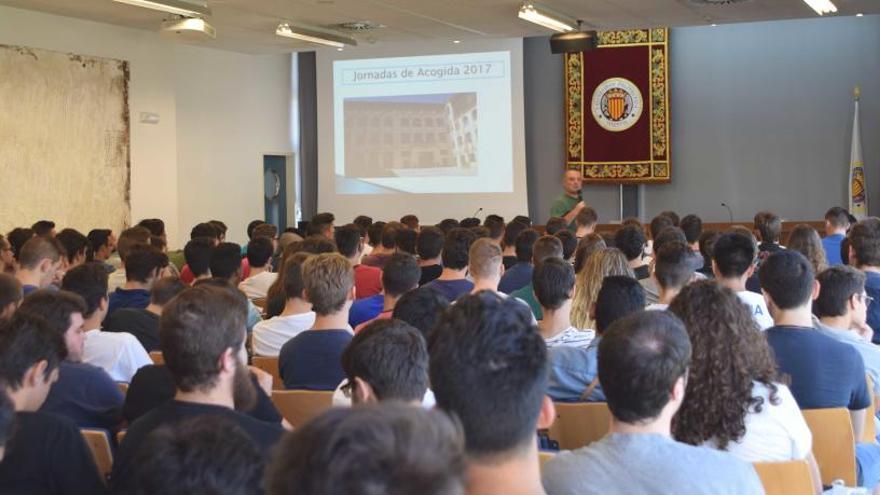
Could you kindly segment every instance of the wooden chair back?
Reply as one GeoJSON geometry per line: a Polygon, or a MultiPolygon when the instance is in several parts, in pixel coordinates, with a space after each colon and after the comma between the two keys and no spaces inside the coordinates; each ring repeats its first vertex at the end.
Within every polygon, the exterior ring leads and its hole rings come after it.
{"type": "Polygon", "coordinates": [[[92,454],[100,476],[102,480],[106,481],[112,469],[113,463],[113,457],[109,439],[106,431],[98,429],[82,429],[80,430],[85,442],[92,454]]]}
{"type": "Polygon", "coordinates": [[[548,432],[548,436],[559,443],[560,450],[570,450],[580,448],[600,439],[606,435],[610,428],[611,414],[605,402],[593,402],[591,403],[555,403],[557,417],[548,432]]]}
{"type": "Polygon", "coordinates": [[[802,410],[802,414],[813,436],[813,453],[818,464],[823,485],[830,485],[835,480],[840,479],[844,481],[847,486],[857,486],[856,476],[855,441],[850,415],[848,410],[844,408],[830,408],[828,409],[816,409],[802,410]]]}
{"type": "Polygon", "coordinates": [[[164,365],[164,357],[161,351],[153,351],[148,354],[155,365],[164,365]]]}
{"type": "Polygon", "coordinates": [[[252,300],[252,303],[262,311],[260,312],[265,312],[266,307],[267,303],[267,298],[263,297],[265,298],[257,298],[252,300]]]}
{"type": "Polygon", "coordinates": [[[809,465],[805,459],[785,462],[761,462],[753,464],[767,495],[811,494],[814,490],[809,465]]]}
{"type": "Polygon", "coordinates": [[[875,443],[877,435],[875,420],[875,416],[876,406],[878,398],[873,394],[874,386],[874,382],[870,375],[866,375],[867,385],[869,393],[871,397],[871,405],[868,412],[865,416],[865,425],[864,425],[862,437],[859,441],[861,443],[875,443]]]}
{"type": "Polygon", "coordinates": [[[120,430],[116,435],[116,439],[117,445],[121,445],[127,433],[127,430],[120,430]]]}
{"type": "Polygon", "coordinates": [[[294,428],[298,428],[314,417],[319,415],[326,410],[332,407],[332,402],[333,392],[329,391],[285,390],[274,390],[271,397],[272,401],[280,413],[294,428]]]}
{"type": "Polygon", "coordinates": [[[283,382],[280,376],[278,357],[253,356],[252,361],[252,365],[257,368],[262,370],[272,375],[273,379],[273,390],[283,390],[284,388],[283,382]]]}

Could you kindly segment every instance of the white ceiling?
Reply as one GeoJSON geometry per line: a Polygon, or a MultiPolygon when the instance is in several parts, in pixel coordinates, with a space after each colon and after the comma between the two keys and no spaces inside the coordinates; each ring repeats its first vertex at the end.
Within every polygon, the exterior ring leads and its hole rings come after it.
{"type": "MultiPolygon", "coordinates": [[[[328,26],[344,22],[369,20],[386,26],[371,32],[353,35],[362,45],[390,41],[443,40],[540,36],[552,32],[516,18],[516,13],[521,1],[514,0],[207,0],[213,15],[207,19],[217,30],[217,39],[196,44],[247,53],[266,54],[311,49],[312,45],[275,36],[274,31],[279,21],[286,20],[314,26],[328,26]]],[[[682,26],[817,17],[802,0],[727,0],[735,2],[724,5],[700,5],[698,0],[547,0],[540,3],[568,16],[582,19],[591,27],[599,29],[663,26],[682,26]]],[[[167,14],[106,0],[0,0],[0,4],[153,31],[167,14]]],[[[839,9],[838,15],[880,14],[880,0],[833,0],[839,9]]]]}

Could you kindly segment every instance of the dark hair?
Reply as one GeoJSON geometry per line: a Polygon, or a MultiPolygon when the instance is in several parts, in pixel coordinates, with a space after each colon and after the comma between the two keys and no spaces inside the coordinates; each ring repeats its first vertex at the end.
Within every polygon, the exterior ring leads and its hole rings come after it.
{"type": "Polygon", "coordinates": [[[470,246],[475,239],[473,232],[467,229],[459,228],[454,228],[448,233],[443,246],[441,257],[444,267],[456,270],[460,270],[468,267],[468,254],[470,246]]]}
{"type": "Polygon", "coordinates": [[[880,219],[874,217],[870,217],[862,220],[855,224],[851,229],[848,237],[855,259],[850,259],[849,264],[856,266],[880,266],[880,219]]]}
{"type": "Polygon", "coordinates": [[[406,292],[397,302],[394,307],[392,317],[405,322],[416,328],[426,337],[433,328],[444,310],[449,307],[450,302],[442,293],[431,287],[424,286],[417,289],[406,292]]]}
{"type": "Polygon", "coordinates": [[[595,209],[591,207],[585,207],[576,215],[575,219],[576,225],[587,227],[598,223],[598,215],[595,209]]]}
{"type": "Polygon", "coordinates": [[[122,231],[117,242],[117,251],[121,259],[124,263],[129,252],[136,246],[145,246],[150,244],[151,233],[144,227],[135,226],[122,231]]]}
{"type": "Polygon", "coordinates": [[[813,313],[818,317],[827,317],[842,316],[846,314],[849,299],[854,295],[859,295],[864,292],[866,279],[865,274],[851,267],[845,266],[832,266],[819,273],[816,277],[820,285],[820,291],[818,297],[812,302],[813,313]]]}
{"type": "Polygon", "coordinates": [[[646,241],[643,229],[640,227],[630,225],[620,229],[615,233],[614,240],[615,247],[623,253],[629,261],[634,260],[642,256],[646,245],[646,241]]]}
{"type": "Polygon", "coordinates": [[[667,311],[643,311],[617,319],[605,333],[598,348],[598,376],[611,413],[618,420],[625,423],[635,423],[656,418],[669,401],[670,394],[677,380],[687,372],[691,356],[691,347],[684,324],[676,317],[667,311]]]}
{"type": "Polygon", "coordinates": [[[260,225],[266,222],[265,221],[260,219],[255,219],[248,223],[246,230],[247,235],[249,239],[253,239],[253,232],[255,228],[259,225],[260,225]]]}
{"type": "Polygon", "coordinates": [[[253,228],[253,238],[261,237],[265,237],[271,240],[275,240],[278,235],[278,227],[272,224],[268,223],[262,223],[253,228]]]}
{"type": "Polygon", "coordinates": [[[672,289],[684,287],[687,284],[694,272],[694,268],[693,257],[696,256],[688,245],[682,242],[669,242],[662,245],[659,251],[656,252],[654,268],[654,274],[660,287],[668,289],[672,289]]]}
{"type": "Polygon", "coordinates": [[[840,254],[841,260],[843,265],[852,265],[849,254],[850,246],[850,237],[845,237],[840,244],[840,254]]]}
{"type": "Polygon", "coordinates": [[[319,213],[313,216],[306,229],[307,236],[318,235],[322,235],[325,230],[335,222],[335,216],[331,213],[325,212],[323,213],[319,213]]]}
{"type": "Polygon", "coordinates": [[[719,232],[712,230],[702,232],[699,238],[699,249],[704,258],[708,260],[712,259],[714,255],[713,253],[715,244],[721,235],[719,232]]]}
{"type": "Polygon", "coordinates": [[[215,247],[211,254],[210,263],[211,276],[228,279],[235,275],[241,268],[241,248],[239,244],[228,242],[222,242],[215,247]]]}
{"type": "Polygon", "coordinates": [[[550,217],[547,221],[545,227],[546,234],[553,235],[559,231],[567,229],[568,223],[564,218],[560,217],[550,217]]]}
{"type": "Polygon", "coordinates": [[[485,219],[482,225],[488,229],[489,235],[492,239],[499,239],[503,236],[505,229],[505,225],[504,218],[498,215],[490,214],[485,219]]]}
{"type": "Polygon", "coordinates": [[[32,238],[35,234],[33,230],[29,228],[15,228],[8,233],[6,237],[12,247],[15,260],[20,261],[20,252],[25,243],[32,238]]]}
{"type": "Polygon", "coordinates": [[[515,251],[518,262],[531,262],[533,257],[533,246],[540,236],[540,234],[536,231],[530,228],[522,231],[519,234],[516,238],[515,247],[515,251]]]}
{"type": "Polygon", "coordinates": [[[45,258],[55,262],[59,261],[65,254],[65,250],[59,241],[55,237],[41,236],[33,236],[20,249],[18,260],[22,268],[35,269],[45,258]]]}
{"type": "Polygon", "coordinates": [[[4,447],[7,446],[15,430],[16,420],[16,414],[13,402],[3,390],[0,390],[0,447],[4,447]]]}
{"type": "Polygon", "coordinates": [[[561,241],[562,253],[562,258],[569,261],[572,257],[578,245],[578,240],[575,235],[566,229],[557,232],[554,236],[561,241]]]}
{"type": "Polygon", "coordinates": [[[80,295],[86,303],[86,310],[83,314],[84,319],[92,316],[99,307],[102,301],[107,298],[108,286],[108,273],[102,264],[92,262],[83,264],[73,268],[66,272],[62,281],[61,289],[80,295]]]}
{"type": "Polygon", "coordinates": [[[534,267],[532,279],[535,297],[542,307],[551,310],[559,309],[565,301],[569,300],[575,283],[575,275],[574,270],[570,263],[558,258],[549,258],[540,262],[534,267]]]}
{"type": "Polygon", "coordinates": [[[177,277],[172,276],[159,278],[154,284],[151,290],[151,295],[150,302],[158,306],[163,307],[178,294],[184,291],[188,287],[177,277]]]}
{"type": "Polygon", "coordinates": [[[848,228],[850,225],[850,216],[848,211],[844,208],[838,206],[834,206],[825,212],[824,218],[833,228],[848,228]]]}
{"type": "Polygon", "coordinates": [[[630,314],[643,310],[646,304],[646,300],[644,290],[637,280],[629,276],[615,275],[604,277],[596,299],[595,311],[596,332],[601,335],[617,320],[630,314]]]}
{"type": "Polygon", "coordinates": [[[202,284],[182,291],[163,308],[159,324],[159,338],[167,369],[171,372],[177,388],[185,392],[197,390],[206,391],[215,386],[219,375],[218,363],[221,356],[230,349],[237,353],[244,341],[247,310],[246,302],[227,289],[207,284],[202,284]]]}
{"type": "Polygon", "coordinates": [[[50,234],[53,229],[55,229],[56,225],[53,221],[47,220],[39,220],[33,224],[31,228],[37,236],[45,236],[50,234]]]}
{"type": "Polygon", "coordinates": [[[481,225],[481,221],[477,218],[473,217],[469,217],[461,220],[458,227],[465,228],[472,228],[477,227],[481,225]]]}
{"type": "Polygon", "coordinates": [[[825,250],[821,238],[816,230],[812,227],[806,224],[798,224],[792,230],[789,235],[786,245],[787,249],[797,251],[804,255],[810,262],[814,270],[817,274],[828,266],[825,250]]]}
{"type": "Polygon", "coordinates": [[[416,215],[412,214],[406,214],[400,218],[400,222],[410,229],[416,230],[419,229],[419,219],[416,215]]]}
{"type": "Polygon", "coordinates": [[[39,289],[26,296],[16,313],[28,314],[45,318],[55,332],[63,337],[71,326],[71,318],[74,313],[86,314],[87,305],[81,296],[65,290],[39,289]]]}
{"type": "Polygon", "coordinates": [[[196,225],[192,228],[190,234],[190,238],[193,239],[203,237],[209,238],[215,240],[219,240],[221,234],[217,228],[212,224],[208,222],[204,222],[196,225]]]}
{"type": "Polygon", "coordinates": [[[299,242],[298,250],[314,254],[333,253],[337,252],[337,248],[334,241],[322,235],[312,235],[299,242]]]}
{"type": "Polygon", "coordinates": [[[396,247],[397,237],[398,231],[406,227],[397,222],[388,222],[383,226],[381,234],[381,245],[388,250],[396,247]]]}
{"type": "Polygon", "coordinates": [[[750,312],[734,292],[711,281],[702,281],[686,286],[670,305],[669,310],[682,320],[689,335],[692,348],[692,356],[684,402],[673,420],[673,433],[677,440],[694,445],[700,445],[712,439],[720,450],[726,450],[730,442],[739,441],[746,433],[745,416],[751,412],[760,413],[766,404],[764,398],[753,396],[753,383],[758,382],[769,388],[769,404],[779,405],[776,383],[778,379],[776,364],[767,341],[761,334],[750,312]]]}
{"type": "Polygon", "coordinates": [[[348,258],[355,256],[358,252],[358,248],[361,242],[362,236],[361,229],[354,224],[347,224],[336,229],[334,233],[334,240],[339,253],[348,258]]]}
{"type": "Polygon", "coordinates": [[[776,306],[782,310],[792,309],[809,303],[812,293],[814,274],[812,267],[807,259],[798,252],[790,250],[781,250],[772,254],[762,262],[759,272],[759,279],[762,290],[768,294],[776,306]]]}
{"type": "Polygon", "coordinates": [[[538,238],[532,245],[532,262],[537,263],[551,258],[564,259],[562,242],[556,235],[545,235],[538,238]]]}
{"type": "Polygon", "coordinates": [[[354,219],[352,223],[359,227],[362,231],[362,235],[366,235],[368,228],[373,224],[373,220],[371,217],[364,215],[359,215],[354,219]]]}
{"type": "Polygon", "coordinates": [[[336,408],[328,411],[282,439],[267,473],[265,486],[267,495],[307,494],[312,495],[367,494],[457,495],[463,493],[466,476],[466,465],[461,427],[439,410],[428,410],[393,402],[352,408],[336,408]]]}
{"type": "Polygon", "coordinates": [[[529,226],[521,222],[512,221],[507,224],[505,228],[505,234],[502,243],[503,247],[511,247],[515,246],[517,238],[521,232],[529,228],[529,226]]]}
{"type": "Polygon", "coordinates": [[[581,238],[578,243],[574,256],[574,262],[573,262],[575,273],[580,273],[580,272],[586,264],[588,257],[597,251],[603,250],[607,247],[604,239],[600,234],[592,233],[581,238]]]}
{"type": "Polygon", "coordinates": [[[218,233],[218,240],[226,235],[228,229],[226,224],[219,220],[210,220],[206,223],[208,223],[214,227],[218,233]]]}
{"type": "Polygon", "coordinates": [[[341,355],[341,365],[349,383],[355,386],[355,377],[360,378],[368,383],[379,400],[421,401],[428,387],[428,355],[425,339],[419,331],[403,321],[391,319],[380,319],[370,323],[354,336],[341,355]]]}
{"type": "Polygon", "coordinates": [[[41,361],[46,361],[47,365],[44,376],[46,380],[67,356],[67,351],[63,334],[53,330],[51,323],[36,313],[24,312],[17,312],[11,319],[0,324],[0,381],[13,390],[17,390],[22,386],[25,373],[33,366],[41,361]]]}
{"type": "Polygon", "coordinates": [[[403,253],[394,253],[388,260],[382,272],[382,283],[385,294],[392,296],[399,296],[412,289],[418,286],[421,275],[421,270],[414,256],[403,253]]]}
{"type": "Polygon", "coordinates": [[[774,243],[779,241],[781,232],[782,225],[781,218],[772,212],[762,211],[756,214],[754,218],[754,225],[761,237],[762,242],[774,243]]]}
{"type": "Polygon", "coordinates": [[[512,299],[503,299],[488,290],[477,294],[464,296],[444,312],[429,338],[430,382],[440,408],[459,417],[464,426],[468,454],[477,458],[502,454],[534,442],[535,431],[548,381],[548,361],[544,341],[531,322],[531,314],[523,304],[512,299]]]}
{"type": "Polygon", "coordinates": [[[670,227],[662,230],[653,240],[653,251],[656,252],[662,248],[665,243],[678,242],[687,243],[686,238],[682,230],[677,227],[670,227]]]}
{"type": "MultiPolygon", "coordinates": [[[[274,245],[271,238],[261,236],[257,236],[249,241],[247,247],[247,257],[250,268],[251,267],[257,268],[266,266],[270,261],[274,252],[274,245]]],[[[240,263],[240,249],[238,254],[240,263]]]]}
{"type": "Polygon", "coordinates": [[[261,482],[266,460],[255,443],[240,425],[230,419],[216,414],[201,416],[159,427],[148,434],[133,459],[135,495],[151,495],[155,494],[178,495],[201,493],[237,495],[262,495],[261,482]]]}
{"type": "Polygon", "coordinates": [[[73,263],[76,257],[81,254],[85,256],[88,245],[88,239],[83,234],[76,230],[71,228],[65,228],[56,235],[56,239],[60,242],[66,252],[66,256],[69,263],[73,263]]]}
{"type": "Polygon", "coordinates": [[[444,231],[447,235],[452,229],[460,227],[459,220],[448,218],[443,220],[436,225],[439,228],[444,231]]]}
{"type": "Polygon", "coordinates": [[[729,232],[720,235],[714,243],[712,249],[712,256],[722,277],[728,278],[737,277],[741,277],[749,268],[755,260],[756,247],[751,238],[737,232],[729,232]]]}
{"type": "Polygon", "coordinates": [[[675,223],[670,217],[661,213],[661,214],[654,217],[650,223],[650,227],[649,228],[652,239],[656,239],[660,232],[667,228],[674,227],[675,223]]]}
{"type": "Polygon", "coordinates": [[[198,277],[209,273],[210,267],[211,256],[214,249],[214,243],[211,238],[203,237],[197,237],[189,241],[184,248],[184,257],[186,262],[194,276],[198,277]]]}
{"type": "Polygon", "coordinates": [[[523,215],[518,215],[513,218],[513,222],[518,222],[525,225],[527,228],[531,228],[532,224],[532,221],[530,217],[523,215]]]}
{"type": "Polygon", "coordinates": [[[373,223],[367,228],[368,242],[371,246],[378,246],[381,242],[382,232],[387,222],[379,221],[374,223],[373,223]]]}
{"type": "Polygon", "coordinates": [[[23,296],[21,283],[12,275],[4,273],[0,273],[0,314],[8,306],[21,300],[23,296]]]}
{"type": "Polygon", "coordinates": [[[416,244],[416,249],[417,253],[422,260],[427,260],[439,257],[442,250],[445,238],[445,235],[441,229],[432,226],[422,227],[419,233],[416,244]]]}
{"type": "Polygon", "coordinates": [[[160,270],[168,266],[169,262],[167,255],[152,246],[142,245],[135,245],[129,252],[125,261],[126,279],[130,281],[135,281],[145,283],[156,270],[160,270]]]}
{"type": "Polygon", "coordinates": [[[165,228],[165,224],[163,220],[156,218],[151,219],[144,219],[140,221],[137,225],[146,228],[150,231],[151,235],[161,237],[166,233],[165,228]]]}
{"type": "Polygon", "coordinates": [[[698,241],[702,233],[702,221],[700,217],[694,214],[689,214],[682,219],[679,225],[685,235],[688,244],[692,244],[698,241]]]}
{"type": "Polygon", "coordinates": [[[285,299],[303,298],[304,284],[302,276],[302,264],[313,254],[300,252],[288,258],[283,267],[283,287],[285,299]]]}
{"type": "Polygon", "coordinates": [[[418,234],[416,231],[408,228],[397,229],[395,243],[396,246],[399,251],[412,255],[416,255],[416,247],[418,234]]]}

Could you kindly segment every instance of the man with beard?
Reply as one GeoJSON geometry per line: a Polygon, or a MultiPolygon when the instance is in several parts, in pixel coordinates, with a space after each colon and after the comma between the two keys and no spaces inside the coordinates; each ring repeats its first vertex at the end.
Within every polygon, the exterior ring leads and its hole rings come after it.
{"type": "Polygon", "coordinates": [[[166,366],[173,376],[177,391],[173,400],[150,411],[131,425],[116,457],[111,478],[115,493],[128,493],[133,489],[134,475],[138,467],[132,461],[149,433],[164,425],[175,424],[186,419],[204,415],[225,417],[239,425],[266,455],[281,436],[281,426],[259,421],[234,409],[250,409],[246,406],[255,400],[256,394],[246,366],[245,335],[246,303],[230,291],[219,287],[204,284],[182,292],[166,306],[160,319],[159,335],[166,366]]]}

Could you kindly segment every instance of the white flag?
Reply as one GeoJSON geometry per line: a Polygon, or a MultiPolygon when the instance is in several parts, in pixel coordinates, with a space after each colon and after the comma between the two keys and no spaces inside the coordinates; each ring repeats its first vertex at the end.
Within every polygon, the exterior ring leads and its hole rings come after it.
{"type": "Polygon", "coordinates": [[[849,174],[849,212],[858,219],[866,218],[868,209],[867,200],[867,194],[860,134],[859,111],[859,90],[857,87],[856,91],[854,117],[849,174]]]}

